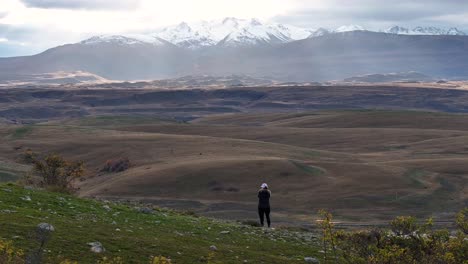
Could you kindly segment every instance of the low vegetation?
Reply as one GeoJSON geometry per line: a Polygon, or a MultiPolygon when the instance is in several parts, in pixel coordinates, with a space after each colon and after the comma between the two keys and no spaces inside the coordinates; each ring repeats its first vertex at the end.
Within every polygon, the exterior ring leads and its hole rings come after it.
{"type": "Polygon", "coordinates": [[[447,230],[434,230],[432,218],[423,223],[418,223],[416,218],[409,216],[396,217],[390,224],[390,230],[380,230],[376,229],[372,230],[347,232],[342,230],[335,230],[331,213],[324,211],[319,212],[322,218],[319,224],[322,230],[322,244],[324,255],[324,263],[349,263],[390,264],[394,263],[407,264],[415,264],[419,263],[432,264],[444,263],[445,264],[464,264],[468,263],[468,240],[466,227],[468,226],[468,208],[460,212],[456,218],[456,224],[459,229],[456,233],[452,234],[447,230]]]}
{"type": "Polygon", "coordinates": [[[41,186],[49,188],[60,191],[73,191],[73,181],[83,176],[84,172],[84,166],[83,162],[74,162],[65,160],[62,156],[55,154],[50,154],[43,158],[33,158],[33,173],[41,178],[39,183],[41,186]]]}
{"type": "Polygon", "coordinates": [[[228,222],[186,215],[169,210],[154,208],[141,204],[124,204],[76,198],[71,195],[21,187],[13,184],[0,184],[0,238],[4,243],[8,243],[9,252],[19,252],[12,255],[21,258],[40,248],[35,236],[35,230],[39,223],[50,223],[54,228],[51,237],[43,249],[43,263],[167,263],[169,258],[172,264],[191,263],[243,263],[245,259],[248,263],[303,263],[305,257],[319,257],[317,244],[311,234],[281,229],[269,232],[260,228],[228,222]],[[105,250],[102,254],[92,252],[88,243],[100,242],[105,250]],[[209,249],[212,245],[216,249],[209,249]]]}
{"type": "Polygon", "coordinates": [[[103,169],[101,170],[104,172],[108,172],[115,173],[124,171],[130,168],[130,160],[127,158],[119,158],[115,159],[111,159],[107,160],[103,169]]]}

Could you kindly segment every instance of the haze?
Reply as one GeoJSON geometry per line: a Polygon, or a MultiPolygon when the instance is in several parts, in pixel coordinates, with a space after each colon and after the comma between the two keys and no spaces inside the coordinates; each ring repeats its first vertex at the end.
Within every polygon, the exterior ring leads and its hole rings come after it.
{"type": "Polygon", "coordinates": [[[368,29],[377,30],[384,29],[394,25],[400,25],[409,27],[420,26],[456,27],[468,32],[468,2],[460,0],[438,1],[390,1],[385,3],[374,0],[354,0],[350,1],[338,0],[327,1],[321,0],[310,1],[296,0],[285,1],[273,0],[240,1],[212,0],[189,1],[185,0],[163,1],[141,0],[95,0],[2,0],[0,6],[0,57],[5,57],[34,54],[55,46],[70,43],[74,43],[97,34],[126,34],[150,32],[163,27],[180,23],[181,21],[194,22],[204,20],[220,19],[226,17],[251,18],[255,17],[267,22],[276,22],[311,28],[327,27],[332,28],[349,24],[358,24],[368,29]]]}

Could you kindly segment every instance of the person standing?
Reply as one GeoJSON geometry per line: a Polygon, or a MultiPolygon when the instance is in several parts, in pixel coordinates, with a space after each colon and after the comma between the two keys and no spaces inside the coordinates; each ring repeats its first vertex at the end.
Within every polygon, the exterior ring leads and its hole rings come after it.
{"type": "Polygon", "coordinates": [[[260,223],[263,228],[264,225],[264,218],[266,215],[267,224],[269,228],[271,226],[270,215],[270,202],[271,192],[268,187],[269,186],[265,183],[264,182],[261,186],[260,190],[258,192],[258,197],[259,201],[258,206],[258,211],[260,219],[260,223]]]}

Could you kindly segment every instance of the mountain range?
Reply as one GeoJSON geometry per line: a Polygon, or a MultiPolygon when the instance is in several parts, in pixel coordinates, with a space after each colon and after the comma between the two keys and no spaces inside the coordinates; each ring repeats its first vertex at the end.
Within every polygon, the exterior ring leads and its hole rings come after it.
{"type": "Polygon", "coordinates": [[[256,19],[246,20],[227,18],[219,21],[190,24],[184,23],[148,34],[117,36],[95,36],[77,43],[58,46],[32,56],[0,58],[0,81],[13,77],[61,71],[82,71],[98,75],[110,80],[141,80],[171,78],[189,75],[207,75],[222,76],[236,74],[286,81],[322,81],[343,79],[348,77],[376,73],[404,72],[417,71],[436,78],[459,79],[468,79],[468,36],[456,29],[416,28],[411,30],[397,26],[384,32],[373,32],[357,25],[344,26],[331,30],[321,28],[314,30],[273,23],[262,23],[256,19]]]}
{"type": "Polygon", "coordinates": [[[232,47],[241,46],[247,46],[263,44],[277,44],[321,36],[329,34],[356,31],[367,31],[406,35],[466,35],[464,32],[455,28],[446,29],[435,27],[423,27],[419,26],[412,29],[399,26],[395,26],[385,30],[373,31],[358,25],[346,25],[333,29],[320,28],[316,29],[304,28],[288,25],[276,23],[263,23],[257,19],[240,19],[229,17],[221,20],[205,21],[190,24],[183,22],[177,25],[164,28],[155,32],[144,34],[135,34],[126,36],[116,35],[105,35],[95,36],[81,42],[93,44],[97,42],[112,42],[131,45],[136,44],[147,43],[155,45],[161,45],[170,43],[183,48],[196,49],[214,46],[228,46],[232,47]]]}

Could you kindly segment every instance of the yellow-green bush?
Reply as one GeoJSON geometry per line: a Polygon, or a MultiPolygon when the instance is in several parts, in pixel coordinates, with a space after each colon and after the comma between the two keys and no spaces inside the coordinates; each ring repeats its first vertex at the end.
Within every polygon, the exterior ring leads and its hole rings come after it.
{"type": "Polygon", "coordinates": [[[8,241],[0,240],[0,263],[11,264],[21,264],[25,263],[24,256],[24,252],[21,250],[14,247],[10,241],[8,241]]]}
{"type": "Polygon", "coordinates": [[[435,230],[433,227],[433,219],[428,219],[425,223],[419,224],[416,218],[407,216],[399,217],[390,222],[390,230],[369,230],[348,232],[342,231],[336,231],[333,227],[332,216],[329,212],[321,211],[319,213],[322,218],[319,225],[323,232],[322,236],[324,257],[324,263],[361,263],[390,264],[394,263],[409,264],[423,263],[430,264],[437,264],[441,263],[446,264],[468,264],[468,239],[465,231],[467,208],[457,215],[456,223],[459,228],[456,236],[450,236],[449,230],[435,230]]]}
{"type": "Polygon", "coordinates": [[[172,264],[171,259],[161,256],[156,256],[158,257],[154,257],[150,263],[151,264],[172,264]]]}

